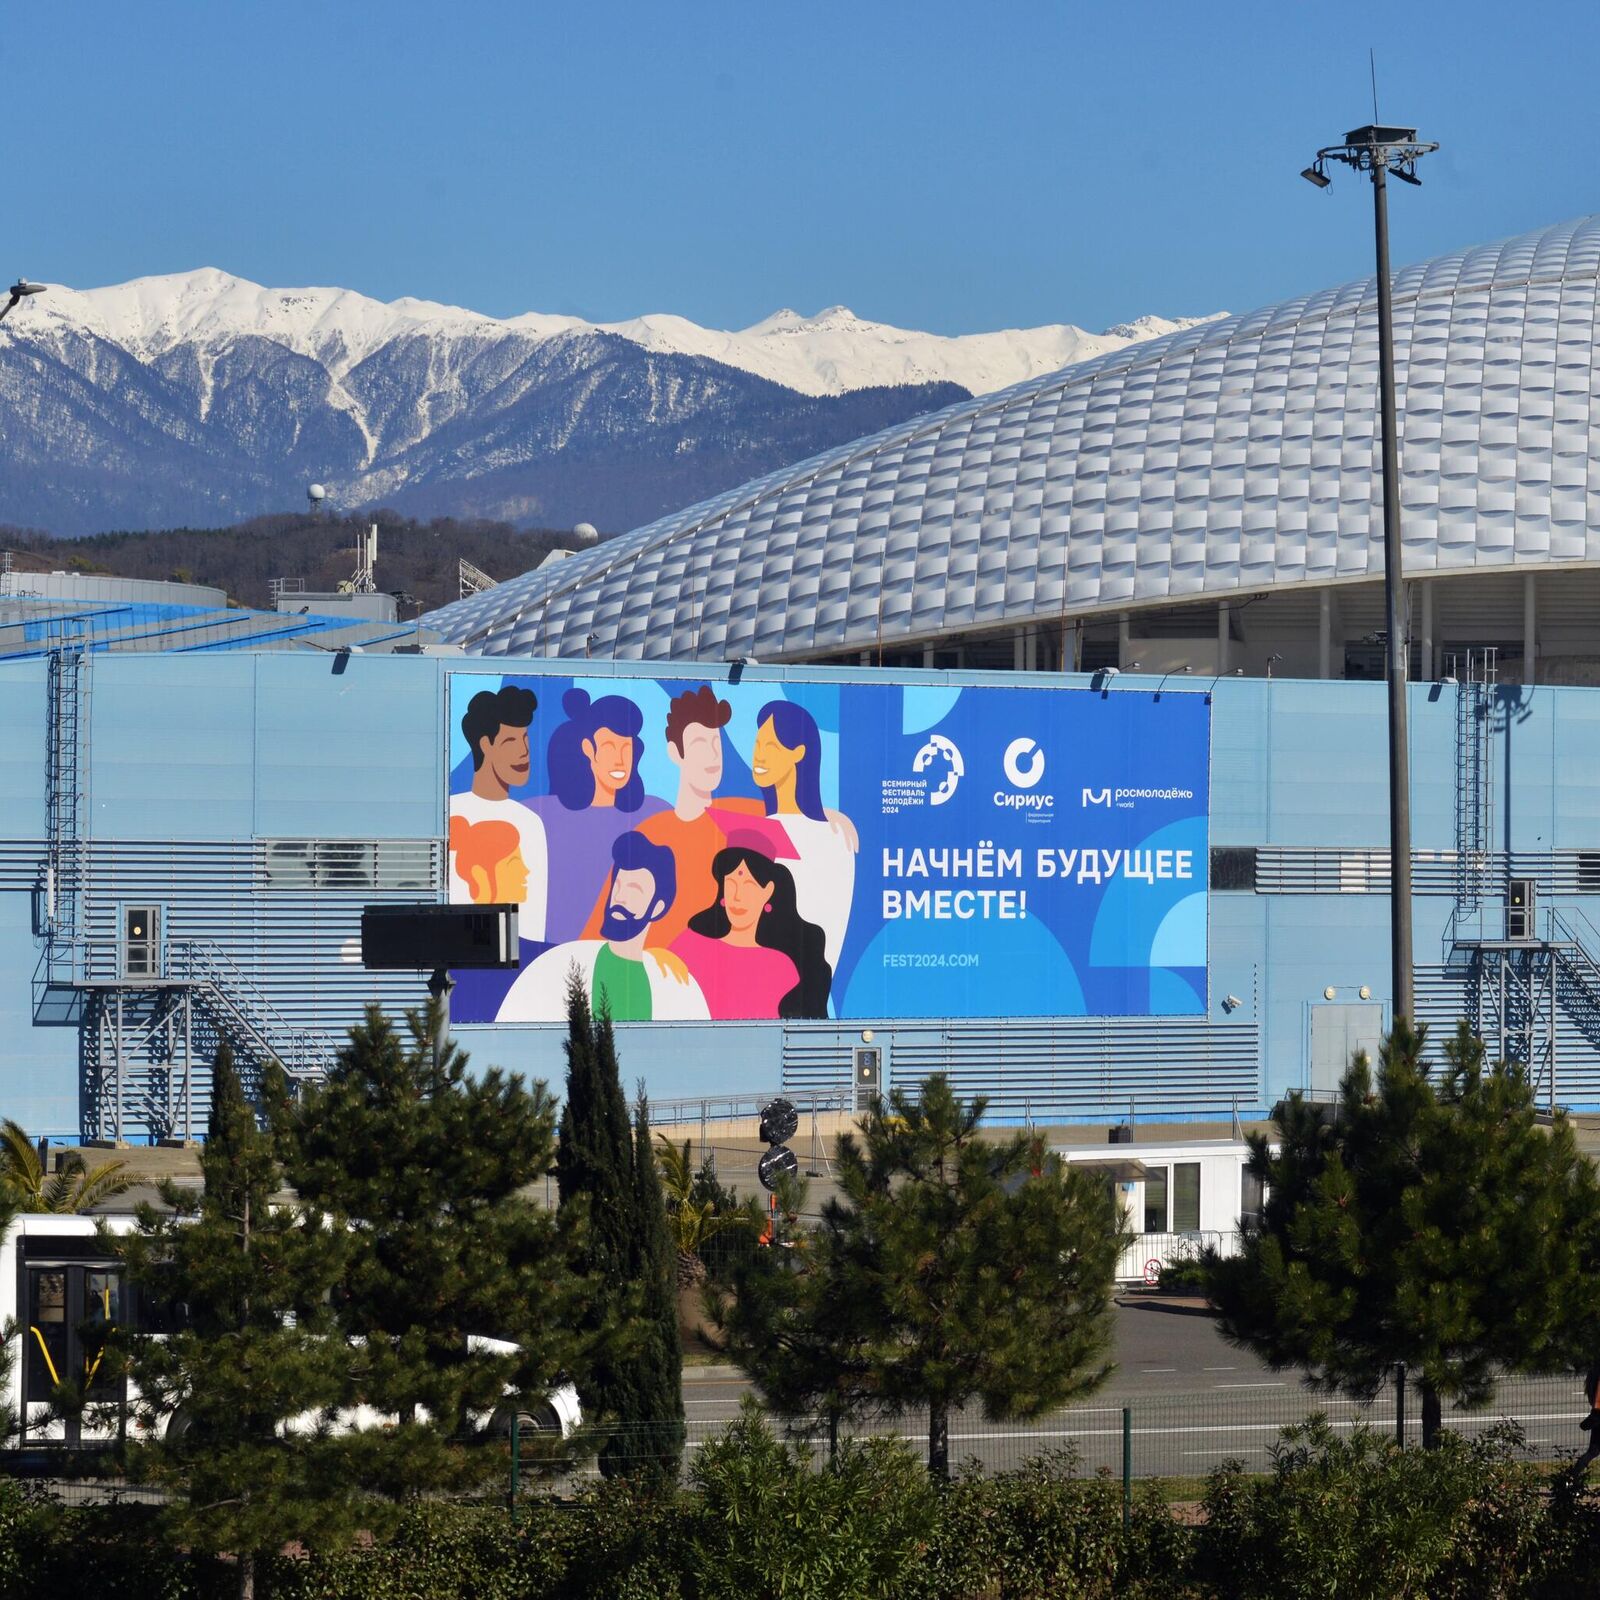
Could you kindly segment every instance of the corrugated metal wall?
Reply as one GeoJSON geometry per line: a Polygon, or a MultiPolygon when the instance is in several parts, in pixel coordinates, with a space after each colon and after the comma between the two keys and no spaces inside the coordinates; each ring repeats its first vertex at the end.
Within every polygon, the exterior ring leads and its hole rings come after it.
{"type": "MultiPolygon", "coordinates": [[[[109,941],[122,905],[164,906],[167,939],[214,942],[291,1024],[338,1038],[371,998],[394,1010],[423,1000],[421,977],[368,975],[353,958],[362,903],[425,898],[441,884],[447,674],[486,663],[435,658],[275,654],[205,658],[151,655],[94,659],[88,795],[87,932],[109,941]]],[[[1213,698],[1212,844],[1254,851],[1254,887],[1209,895],[1210,992],[1204,1017],[772,1025],[651,1025],[620,1029],[624,1072],[660,1099],[841,1085],[865,1025],[884,1054],[885,1082],[904,1084],[939,1069],[1010,1116],[1145,1114],[1248,1112],[1305,1082],[1310,1013],[1330,988],[1342,1004],[1367,986],[1378,1003],[1388,994],[1383,685],[1225,680],[1209,687],[1213,698]]],[[[41,952],[33,905],[44,862],[47,701],[43,662],[0,662],[0,1109],[40,1132],[71,1132],[80,1113],[75,1029],[35,1025],[31,988],[41,952]]],[[[1508,693],[1496,737],[1493,878],[1531,876],[1544,896],[1600,925],[1600,691],[1539,688],[1508,693]]],[[[1447,1027],[1469,998],[1458,965],[1449,963],[1455,872],[1454,704],[1421,685],[1412,697],[1419,987],[1423,1015],[1447,1027]]],[[[460,1030],[475,1058],[560,1082],[561,1029],[500,1026],[460,1030]]],[[[1563,1099],[1600,1105],[1600,1056],[1581,1019],[1562,1013],[1556,1042],[1563,1099]]],[[[818,669],[745,669],[752,678],[851,676],[818,669]]],[[[925,680],[1016,682],[1010,675],[931,674],[925,680]]],[[[589,662],[589,676],[614,676],[611,663],[589,662]]],[[[716,681],[721,665],[679,673],[716,681]]],[[[493,663],[533,673],[540,663],[493,663]]]]}

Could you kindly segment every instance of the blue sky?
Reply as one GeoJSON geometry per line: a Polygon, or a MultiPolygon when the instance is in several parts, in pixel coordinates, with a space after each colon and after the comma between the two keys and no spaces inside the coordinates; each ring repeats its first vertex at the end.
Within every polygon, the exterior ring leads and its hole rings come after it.
{"type": "Polygon", "coordinates": [[[862,316],[950,333],[1064,320],[1096,328],[1139,314],[1242,310],[1370,271],[1370,199],[1353,178],[1320,195],[1295,176],[1316,148],[1371,117],[1366,47],[1377,45],[1380,112],[1442,142],[1421,190],[1400,189],[1391,208],[1397,264],[1598,208],[1600,4],[1196,4],[1045,4],[1022,0],[770,4],[763,0],[605,0],[560,6],[521,0],[122,3],[86,2],[15,11],[4,30],[6,270],[81,287],[209,264],[274,285],[337,283],[386,299],[409,293],[503,314],[532,309],[611,319],[668,310],[714,326],[742,326],[777,308],[848,304],[862,316]]]}

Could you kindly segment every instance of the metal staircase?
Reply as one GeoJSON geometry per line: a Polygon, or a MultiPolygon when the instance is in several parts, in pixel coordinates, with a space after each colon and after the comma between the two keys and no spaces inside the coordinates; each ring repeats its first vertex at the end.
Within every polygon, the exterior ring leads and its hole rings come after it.
{"type": "Polygon", "coordinates": [[[1600,941],[1600,935],[1575,908],[1535,910],[1532,901],[1537,885],[1525,878],[1524,905],[1513,907],[1509,852],[1494,851],[1494,745],[1496,729],[1497,652],[1490,648],[1447,655],[1447,676],[1456,682],[1456,878],[1446,971],[1465,985],[1467,1018],[1494,1055],[1523,1065],[1538,1097],[1553,1110],[1559,1103],[1557,1043],[1564,1023],[1600,1054],[1600,941]]]}
{"type": "Polygon", "coordinates": [[[87,1138],[122,1141],[192,1138],[209,1117],[212,1059],[226,1041],[247,1093],[255,1092],[268,1061],[278,1061],[291,1080],[316,1081],[331,1067],[335,1054],[329,1041],[290,1024],[224,950],[209,941],[153,938],[139,948],[142,959],[133,962],[121,938],[90,937],[88,881],[92,852],[87,838],[91,669],[90,652],[65,637],[52,639],[48,661],[47,846],[35,921],[44,946],[33,984],[34,1023],[76,1026],[79,1037],[81,1135],[87,1138]]]}

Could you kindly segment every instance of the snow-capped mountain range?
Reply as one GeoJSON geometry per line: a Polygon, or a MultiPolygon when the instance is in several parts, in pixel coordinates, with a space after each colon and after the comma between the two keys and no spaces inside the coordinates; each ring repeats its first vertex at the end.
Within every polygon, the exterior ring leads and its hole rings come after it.
{"type": "Polygon", "coordinates": [[[1148,317],[1094,335],[1069,324],[949,337],[868,322],[837,306],[809,318],[785,309],[742,331],[716,331],[668,314],[603,325],[539,312],[501,318],[413,298],[384,303],[342,288],[270,289],[210,268],[83,291],[53,286],[0,324],[0,520],[68,532],[220,521],[295,504],[309,477],[326,481],[342,505],[384,502],[422,514],[476,514],[557,525],[581,516],[614,531],[901,418],[1202,321],[1148,317]]]}

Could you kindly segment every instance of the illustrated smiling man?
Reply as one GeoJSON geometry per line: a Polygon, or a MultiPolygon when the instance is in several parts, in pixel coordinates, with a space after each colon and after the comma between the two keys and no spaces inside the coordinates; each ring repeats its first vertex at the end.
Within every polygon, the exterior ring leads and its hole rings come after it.
{"type": "MultiPolygon", "coordinates": [[[[538,703],[533,691],[508,683],[496,690],[482,690],[471,698],[460,725],[471,753],[473,774],[470,790],[450,796],[451,840],[466,840],[468,826],[490,821],[509,823],[517,832],[521,872],[501,872],[500,881],[514,881],[525,873],[526,887],[519,914],[520,938],[541,943],[545,938],[548,873],[548,854],[544,824],[538,816],[510,795],[510,790],[527,784],[531,770],[529,730],[538,703]]],[[[470,878],[460,871],[453,843],[450,885],[452,903],[472,903],[483,875],[470,878]]]]}

